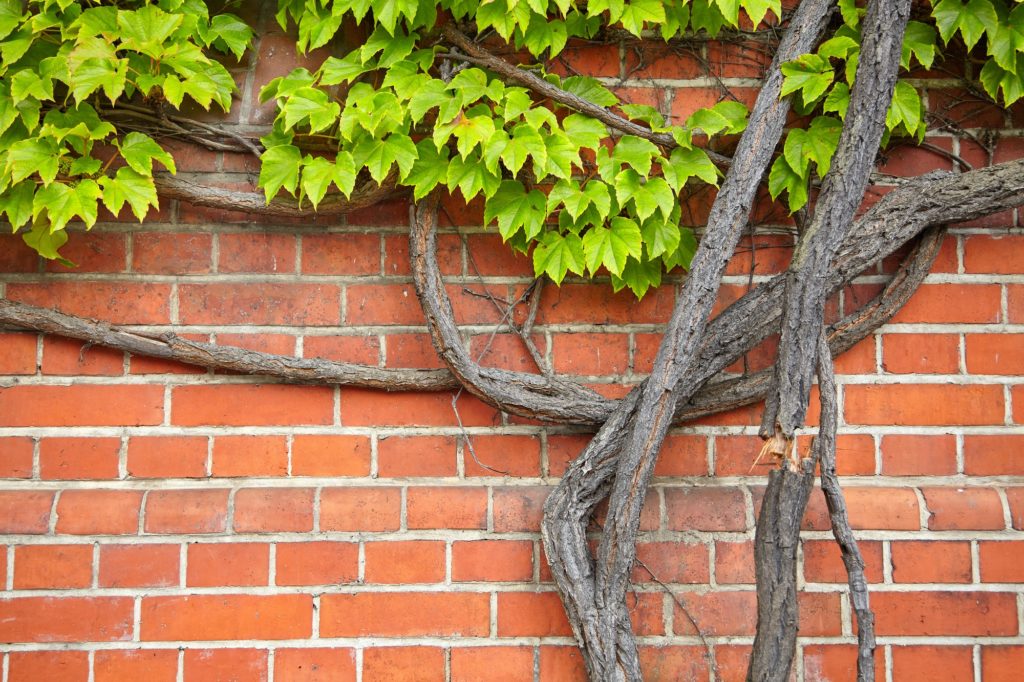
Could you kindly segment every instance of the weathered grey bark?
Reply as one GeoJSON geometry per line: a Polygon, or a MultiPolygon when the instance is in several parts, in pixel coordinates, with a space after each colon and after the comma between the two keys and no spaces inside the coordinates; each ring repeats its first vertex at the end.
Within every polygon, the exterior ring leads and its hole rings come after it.
{"type": "Polygon", "coordinates": [[[862,202],[885,125],[886,115],[895,85],[901,56],[902,38],[909,16],[910,0],[870,0],[862,27],[862,44],[848,112],[830,169],[825,178],[810,224],[800,239],[788,271],[780,342],[773,389],[767,400],[761,430],[762,438],[772,438],[774,453],[783,453],[795,430],[803,424],[816,362],[817,334],[822,324],[827,293],[826,274],[853,221],[855,212],[862,202]]]}
{"type": "Polygon", "coordinates": [[[690,272],[674,308],[648,380],[640,387],[637,399],[625,402],[600,430],[578,460],[607,460],[610,446],[624,429],[626,433],[616,467],[603,534],[594,564],[585,541],[585,524],[593,510],[594,490],[601,490],[604,484],[588,485],[576,479],[595,476],[585,466],[571,467],[545,505],[543,538],[552,572],[592,679],[607,680],[641,680],[638,656],[625,605],[629,575],[633,565],[640,512],[657,455],[672,420],[677,402],[690,398],[697,387],[680,382],[696,358],[725,267],[746,224],[757,188],[785,123],[789,104],[779,99],[782,83],[781,65],[812,48],[823,31],[833,5],[827,0],[805,0],[798,8],[780,44],[725,179],[711,210],[708,225],[690,267],[690,272]]]}
{"type": "Polygon", "coordinates": [[[838,421],[837,391],[832,360],[824,334],[819,337],[818,364],[819,389],[821,396],[821,413],[819,433],[814,442],[815,458],[819,461],[821,485],[829,512],[832,531],[840,550],[848,578],[850,597],[856,619],[858,640],[857,682],[873,682],[875,678],[874,651],[876,646],[874,624],[874,615],[870,607],[867,583],[864,573],[864,561],[850,526],[844,497],[836,473],[836,436],[838,421]]]}

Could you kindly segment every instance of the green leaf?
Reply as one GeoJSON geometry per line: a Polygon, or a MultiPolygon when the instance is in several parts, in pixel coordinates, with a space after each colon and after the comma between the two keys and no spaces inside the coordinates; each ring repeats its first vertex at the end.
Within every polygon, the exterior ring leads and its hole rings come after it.
{"type": "Polygon", "coordinates": [[[95,91],[102,88],[103,92],[112,103],[121,96],[126,86],[128,64],[126,60],[115,60],[92,58],[83,61],[71,74],[71,91],[76,101],[83,102],[95,91]]]}
{"type": "Polygon", "coordinates": [[[125,202],[129,203],[132,212],[141,223],[151,207],[159,209],[156,189],[151,176],[141,174],[130,168],[120,168],[114,177],[104,177],[100,179],[103,203],[112,214],[118,215],[125,202]]]}
{"type": "Polygon", "coordinates": [[[622,27],[639,38],[646,22],[658,24],[666,20],[663,4],[660,0],[632,0],[623,9],[621,19],[622,27]]]}
{"type": "Polygon", "coordinates": [[[472,157],[465,160],[457,155],[450,160],[448,165],[447,184],[450,189],[458,188],[467,202],[483,191],[485,197],[493,195],[500,185],[500,178],[487,170],[478,157],[472,157]]]}
{"type": "Polygon", "coordinates": [[[934,27],[914,20],[908,22],[904,35],[901,59],[901,66],[906,69],[910,68],[911,57],[915,57],[919,63],[926,68],[930,68],[934,60],[936,52],[936,43],[937,35],[934,27]]]}
{"type": "Polygon", "coordinates": [[[642,254],[643,242],[641,232],[635,221],[619,216],[612,218],[609,228],[597,226],[592,228],[585,233],[582,239],[587,267],[592,276],[602,265],[615,275],[620,275],[629,256],[639,258],[642,254]]]}
{"type": "Polygon", "coordinates": [[[401,177],[405,177],[411,170],[417,155],[416,146],[408,136],[399,134],[394,134],[383,140],[364,137],[352,152],[357,164],[365,165],[369,171],[372,178],[380,184],[387,176],[393,164],[398,164],[401,177]]]}
{"type": "Polygon", "coordinates": [[[336,122],[340,113],[340,107],[338,103],[330,100],[326,92],[312,87],[307,87],[297,90],[287,98],[281,112],[286,128],[293,128],[301,122],[308,122],[310,132],[315,133],[328,128],[336,122]]]}
{"type": "Polygon", "coordinates": [[[126,135],[119,145],[121,155],[129,166],[140,174],[147,175],[152,175],[153,160],[158,161],[172,173],[176,173],[176,167],[172,156],[164,150],[151,138],[143,133],[131,132],[126,135]]]}
{"type": "Polygon", "coordinates": [[[211,42],[233,53],[239,61],[249,45],[253,36],[253,30],[234,14],[221,14],[213,17],[210,22],[210,35],[215,38],[211,42]]]}
{"type": "Polygon", "coordinates": [[[566,44],[568,37],[565,22],[558,20],[549,20],[544,14],[532,14],[529,25],[524,34],[524,39],[522,43],[533,55],[538,56],[546,50],[549,50],[549,54],[552,58],[560,53],[566,44]]]}
{"type": "Polygon", "coordinates": [[[308,155],[304,158],[301,170],[301,180],[300,185],[303,193],[310,201],[315,209],[326,194],[335,176],[336,164],[322,157],[312,157],[308,155]]]}
{"type": "Polygon", "coordinates": [[[844,119],[849,106],[850,98],[850,90],[848,84],[841,82],[836,82],[823,103],[823,112],[833,112],[838,113],[840,119],[844,119]]]}
{"type": "Polygon", "coordinates": [[[597,120],[581,114],[572,114],[562,121],[563,130],[577,148],[583,147],[592,149],[596,149],[602,140],[608,136],[608,131],[604,124],[597,120]]]}
{"type": "Polygon", "coordinates": [[[50,185],[56,177],[59,167],[59,149],[56,143],[50,138],[30,138],[14,143],[8,151],[7,156],[6,172],[11,173],[11,183],[15,184],[37,173],[45,186],[50,185]]]}
{"type": "Polygon", "coordinates": [[[686,127],[693,129],[699,129],[709,136],[721,133],[732,134],[741,132],[746,126],[748,111],[744,104],[732,101],[725,101],[716,104],[712,107],[699,109],[686,120],[686,127]]]}
{"type": "Polygon", "coordinates": [[[675,194],[666,181],[662,178],[654,177],[647,180],[633,196],[633,200],[637,217],[642,221],[650,217],[659,208],[666,219],[672,212],[677,203],[675,194]]]}
{"type": "Polygon", "coordinates": [[[779,156],[774,163],[769,174],[769,192],[774,200],[785,190],[787,193],[790,212],[794,212],[807,203],[807,179],[791,168],[784,157],[779,156]]]}
{"type": "MultiPolygon", "coordinates": [[[[343,58],[329,57],[325,60],[318,71],[320,84],[326,86],[334,85],[351,81],[374,68],[374,64],[364,65],[358,50],[354,50],[343,58]]],[[[261,101],[266,101],[264,97],[271,85],[269,83],[261,92],[261,101]]]]}
{"type": "Polygon", "coordinates": [[[446,181],[448,169],[448,149],[444,146],[439,151],[430,140],[422,140],[416,144],[418,155],[412,169],[404,182],[414,188],[414,199],[418,200],[423,198],[437,185],[446,181]]]}
{"type": "Polygon", "coordinates": [[[612,276],[613,288],[617,291],[621,290],[623,284],[627,285],[637,298],[641,299],[650,288],[660,286],[662,276],[661,263],[656,261],[639,261],[630,257],[620,277],[612,276]]]}
{"type": "Polygon", "coordinates": [[[544,137],[544,147],[547,158],[547,162],[542,171],[537,168],[535,155],[535,173],[540,180],[548,174],[561,178],[571,177],[573,164],[580,165],[578,150],[564,133],[553,131],[544,137]]]}
{"type": "Polygon", "coordinates": [[[283,188],[294,196],[299,180],[299,170],[302,159],[302,153],[298,148],[292,145],[279,145],[267,149],[260,158],[261,164],[259,180],[259,185],[263,187],[267,203],[283,188]]]}
{"type": "Polygon", "coordinates": [[[607,184],[595,178],[593,178],[586,183],[583,192],[602,220],[608,217],[611,210],[611,196],[607,184]]]}
{"type": "Polygon", "coordinates": [[[452,130],[457,140],[456,147],[461,157],[466,158],[473,149],[489,140],[495,134],[494,121],[490,116],[476,116],[470,117],[462,116],[452,130]]]}
{"type": "Polygon", "coordinates": [[[690,177],[696,177],[709,184],[717,185],[718,177],[718,171],[705,152],[696,148],[692,149],[676,148],[671,153],[668,160],[661,158],[660,163],[665,179],[675,191],[681,190],[690,177]]]}
{"type": "Polygon", "coordinates": [[[751,21],[752,25],[756,27],[762,22],[768,11],[770,11],[777,17],[781,17],[781,0],[740,0],[740,5],[746,12],[751,21]]]}
{"type": "Polygon", "coordinates": [[[26,181],[11,186],[0,195],[0,208],[7,217],[13,231],[15,231],[31,219],[32,215],[33,198],[35,193],[36,187],[34,182],[26,181]]]}
{"type": "Polygon", "coordinates": [[[680,228],[680,243],[676,250],[667,252],[662,257],[662,261],[667,271],[670,271],[676,267],[680,267],[688,269],[697,248],[697,242],[693,230],[689,228],[680,228]]]}
{"type": "Polygon", "coordinates": [[[511,138],[500,156],[502,162],[513,175],[517,175],[525,163],[528,156],[533,156],[535,166],[542,168],[547,165],[547,153],[543,139],[537,130],[526,123],[521,123],[513,128],[511,138]]]}
{"type": "Polygon", "coordinates": [[[45,212],[49,220],[51,233],[62,229],[74,218],[81,218],[87,227],[94,225],[97,217],[97,202],[103,193],[95,181],[87,179],[80,182],[74,187],[61,183],[53,183],[36,192],[33,202],[33,219],[37,219],[45,212]]]}
{"type": "Polygon", "coordinates": [[[603,107],[610,107],[619,103],[619,98],[594,78],[586,76],[572,76],[563,80],[561,86],[564,90],[603,107]]]}
{"type": "Polygon", "coordinates": [[[461,71],[455,76],[447,86],[448,90],[455,91],[460,93],[463,105],[469,105],[486,95],[488,83],[487,76],[481,69],[475,68],[469,68],[461,71]]]}
{"type": "Polygon", "coordinates": [[[25,243],[45,258],[53,260],[63,260],[57,251],[68,241],[68,234],[62,230],[52,231],[42,222],[32,226],[31,230],[23,233],[22,237],[25,243]]]}
{"type": "Polygon", "coordinates": [[[22,20],[23,4],[20,0],[0,0],[0,39],[6,38],[9,35],[19,26],[22,20]]]}
{"type": "Polygon", "coordinates": [[[674,221],[664,220],[655,217],[643,222],[641,229],[641,233],[648,257],[653,258],[675,251],[679,245],[681,237],[679,227],[674,221]]]}
{"type": "Polygon", "coordinates": [[[160,59],[164,51],[164,44],[181,23],[184,15],[167,13],[153,5],[145,5],[137,10],[118,10],[117,23],[120,30],[121,43],[125,48],[135,50],[155,59],[160,59]]]}
{"type": "Polygon", "coordinates": [[[908,132],[914,133],[922,121],[922,103],[919,95],[913,86],[901,80],[897,82],[894,91],[893,98],[887,113],[886,125],[890,130],[894,129],[902,122],[908,132]]]}
{"type": "Polygon", "coordinates": [[[532,239],[541,232],[547,215],[546,200],[543,194],[537,190],[526,191],[522,183],[512,180],[507,180],[502,182],[498,189],[485,203],[484,221],[487,225],[493,220],[497,220],[499,231],[506,242],[521,229],[527,239],[532,239]]]}
{"type": "Polygon", "coordinates": [[[533,253],[534,270],[536,275],[547,274],[556,284],[560,284],[569,270],[581,276],[584,272],[585,266],[584,252],[582,240],[575,234],[562,235],[552,231],[542,232],[541,237],[533,253]]]}
{"type": "Polygon", "coordinates": [[[616,165],[625,163],[644,176],[649,176],[653,158],[660,155],[658,148],[651,141],[632,135],[623,135],[616,144],[612,153],[612,159],[616,165]]]}
{"type": "Polygon", "coordinates": [[[827,61],[818,55],[810,54],[805,54],[790,62],[784,63],[781,68],[784,78],[781,95],[784,96],[800,90],[804,103],[811,103],[817,100],[828,88],[832,84],[834,77],[833,69],[827,61]]]}

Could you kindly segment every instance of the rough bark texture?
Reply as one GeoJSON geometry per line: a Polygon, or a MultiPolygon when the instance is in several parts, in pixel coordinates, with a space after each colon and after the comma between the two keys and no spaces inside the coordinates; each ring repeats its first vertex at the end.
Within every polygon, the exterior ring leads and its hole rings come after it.
{"type": "Polygon", "coordinates": [[[761,431],[762,437],[773,438],[773,451],[780,455],[805,417],[816,360],[817,332],[822,325],[825,299],[828,293],[825,277],[863,199],[878,146],[885,129],[886,114],[897,79],[904,30],[909,18],[910,0],[874,0],[869,3],[862,29],[862,44],[849,107],[831,167],[824,180],[811,222],[798,244],[788,271],[779,354],[776,364],[775,387],[767,401],[761,431]]]}

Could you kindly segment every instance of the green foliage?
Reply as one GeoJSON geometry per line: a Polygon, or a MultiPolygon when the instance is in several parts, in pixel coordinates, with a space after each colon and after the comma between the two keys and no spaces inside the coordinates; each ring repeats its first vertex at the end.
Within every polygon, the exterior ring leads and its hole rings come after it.
{"type": "Polygon", "coordinates": [[[100,203],[115,215],[126,205],[140,221],[158,201],[153,179],[154,162],[175,173],[174,159],[149,136],[136,131],[119,138],[112,124],[102,119],[105,108],[137,96],[162,97],[177,107],[187,98],[208,109],[214,103],[227,112],[235,85],[225,67],[210,56],[212,50],[241,56],[251,40],[252,30],[232,14],[211,14],[202,0],[162,0],[156,3],[122,2],[115,6],[55,0],[0,0],[0,207],[16,232],[22,227],[24,240],[46,258],[60,258],[58,250],[68,239],[64,229],[71,220],[79,220],[88,228],[96,222],[100,203]]]}

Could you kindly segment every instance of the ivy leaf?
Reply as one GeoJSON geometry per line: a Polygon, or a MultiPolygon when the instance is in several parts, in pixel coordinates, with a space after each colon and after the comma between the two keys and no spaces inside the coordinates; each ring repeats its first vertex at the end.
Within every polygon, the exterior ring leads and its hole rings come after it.
{"type": "Polygon", "coordinates": [[[57,144],[50,138],[29,138],[15,143],[8,149],[6,170],[11,174],[11,183],[15,184],[38,172],[44,186],[50,185],[56,177],[59,166],[59,152],[57,144]]]}
{"type": "Polygon", "coordinates": [[[102,194],[96,182],[88,179],[82,181],[73,187],[63,183],[53,183],[36,192],[33,202],[33,219],[37,218],[45,211],[49,220],[51,233],[62,229],[73,219],[79,216],[88,228],[95,224],[97,216],[97,202],[102,194]]]}
{"type": "Polygon", "coordinates": [[[640,37],[645,22],[658,24],[666,20],[663,4],[660,0],[632,0],[624,7],[620,21],[624,28],[635,36],[640,37]]]}
{"type": "Polygon", "coordinates": [[[662,277],[661,263],[656,261],[638,260],[630,257],[620,277],[612,276],[613,288],[617,291],[621,290],[623,284],[629,287],[637,299],[641,299],[650,288],[660,286],[662,277]]]}
{"type": "Polygon", "coordinates": [[[156,189],[152,177],[138,172],[130,168],[121,167],[114,177],[102,177],[99,182],[102,187],[102,197],[104,205],[115,216],[119,214],[123,206],[127,201],[132,212],[141,224],[148,212],[150,206],[159,209],[156,189]]]}
{"type": "Polygon", "coordinates": [[[642,253],[643,243],[641,232],[635,221],[618,216],[611,219],[610,228],[596,226],[587,231],[582,239],[588,271],[593,275],[603,265],[614,275],[620,275],[629,256],[640,257],[642,253]]]}
{"type": "Polygon", "coordinates": [[[615,176],[613,185],[615,188],[617,201],[620,206],[625,206],[628,202],[639,190],[642,182],[640,177],[637,172],[631,169],[625,169],[615,176]]]}
{"type": "Polygon", "coordinates": [[[666,271],[670,271],[676,267],[681,267],[688,269],[690,265],[697,248],[697,243],[695,235],[692,229],[688,228],[680,228],[680,242],[678,247],[673,251],[669,251],[662,255],[662,261],[664,264],[666,271]]]}
{"type": "Polygon", "coordinates": [[[534,270],[536,275],[547,274],[556,284],[560,284],[569,270],[581,276],[584,272],[585,264],[583,243],[579,236],[572,234],[562,235],[553,231],[548,231],[543,233],[533,253],[534,270]]]}
{"type": "Polygon", "coordinates": [[[611,210],[611,197],[607,184],[597,179],[591,179],[586,183],[583,192],[602,220],[608,217],[611,210]]]}
{"type": "Polygon", "coordinates": [[[747,107],[741,103],[730,101],[716,103],[713,107],[699,109],[686,120],[686,127],[693,129],[699,129],[709,136],[721,133],[728,134],[738,133],[745,129],[747,121],[748,111],[747,107]]]}
{"type": "Polygon", "coordinates": [[[815,102],[827,89],[833,82],[834,72],[828,61],[815,54],[804,54],[793,61],[784,63],[781,68],[784,78],[781,95],[785,96],[799,90],[805,103],[815,102]]]}
{"type": "Polygon", "coordinates": [[[102,88],[106,96],[112,103],[121,96],[125,88],[127,80],[127,61],[93,58],[83,60],[71,75],[71,91],[76,101],[82,102],[95,91],[102,88]]]}
{"type": "Polygon", "coordinates": [[[513,128],[510,140],[500,155],[501,161],[513,175],[517,175],[525,163],[528,156],[533,156],[535,166],[542,168],[547,165],[547,154],[543,139],[536,129],[525,123],[521,123],[513,128]]]}
{"type": "Polygon", "coordinates": [[[833,85],[823,104],[823,112],[837,112],[841,120],[844,119],[850,103],[850,90],[848,85],[842,82],[838,82],[833,85]]]}
{"type": "Polygon", "coordinates": [[[31,219],[33,200],[36,188],[34,182],[29,181],[16,184],[4,191],[0,198],[0,207],[7,218],[14,232],[31,219]]]}
{"type": "Polygon", "coordinates": [[[529,25],[524,34],[523,44],[535,57],[547,50],[552,58],[559,54],[566,44],[568,37],[565,22],[558,20],[549,20],[546,16],[546,8],[542,13],[532,14],[529,25]]]}
{"type": "Polygon", "coordinates": [[[705,30],[711,38],[716,37],[722,27],[727,22],[717,5],[710,0],[693,0],[691,4],[691,26],[694,31],[705,30]]]}
{"type": "Polygon", "coordinates": [[[465,160],[456,155],[449,161],[446,185],[450,188],[458,188],[467,202],[482,192],[487,197],[493,195],[500,185],[500,178],[489,172],[479,158],[475,156],[465,160]]]}
{"type": "Polygon", "coordinates": [[[647,177],[650,173],[653,158],[661,155],[658,149],[651,141],[632,135],[623,135],[616,144],[612,153],[612,159],[616,165],[626,163],[640,174],[647,177]]]}
{"type": "Polygon", "coordinates": [[[485,203],[484,222],[488,224],[497,218],[498,227],[503,239],[507,241],[521,229],[527,239],[532,239],[541,232],[547,215],[546,200],[542,192],[534,189],[527,192],[521,182],[513,180],[507,180],[502,182],[498,189],[485,203]]]}
{"type": "Polygon", "coordinates": [[[298,148],[292,145],[279,145],[267,149],[260,158],[261,166],[259,181],[259,185],[263,187],[267,203],[283,188],[294,196],[299,180],[299,170],[302,159],[302,153],[298,148]]]}
{"type": "Polygon", "coordinates": [[[542,171],[537,170],[535,156],[535,170],[539,179],[548,174],[561,178],[569,178],[572,174],[572,165],[579,165],[579,158],[577,149],[565,134],[558,131],[553,131],[544,138],[544,147],[547,158],[547,162],[542,171]]]}
{"type": "Polygon", "coordinates": [[[679,245],[681,239],[679,226],[672,221],[655,218],[644,221],[641,227],[641,233],[648,257],[653,258],[675,251],[679,245]]]}
{"type": "Polygon", "coordinates": [[[907,131],[912,134],[916,131],[921,122],[922,110],[922,104],[919,94],[911,85],[901,80],[896,84],[892,101],[888,110],[886,120],[886,126],[891,130],[895,129],[900,123],[904,124],[907,131]]]}
{"type": "Polygon", "coordinates": [[[210,35],[215,38],[214,43],[219,47],[225,48],[234,54],[239,61],[250,44],[253,34],[252,29],[234,14],[221,14],[213,17],[210,22],[210,35]]]}
{"type": "Polygon", "coordinates": [[[562,121],[563,130],[577,148],[583,147],[595,149],[600,145],[601,140],[607,137],[608,133],[604,124],[597,120],[581,114],[572,114],[562,121]]]}
{"type": "Polygon", "coordinates": [[[603,107],[610,107],[619,103],[619,98],[594,78],[586,76],[571,76],[562,81],[561,88],[581,98],[603,107]]]}
{"type": "Polygon", "coordinates": [[[438,150],[430,140],[421,140],[417,145],[417,158],[409,174],[403,181],[414,188],[414,199],[418,200],[424,197],[435,187],[446,180],[448,169],[448,150],[445,146],[438,150]]]}
{"type": "MultiPolygon", "coordinates": [[[[364,65],[358,50],[354,50],[343,58],[329,57],[322,64],[319,71],[319,81],[321,85],[328,86],[348,82],[373,69],[374,65],[364,65]]],[[[272,85],[268,83],[261,92],[261,101],[265,101],[264,95],[272,85]]]]}
{"type": "Polygon", "coordinates": [[[642,221],[650,217],[655,211],[660,209],[664,217],[668,218],[676,204],[675,194],[663,178],[656,177],[648,179],[646,183],[642,184],[633,197],[637,217],[642,221]]]}
{"type": "Polygon", "coordinates": [[[52,260],[63,260],[57,251],[68,241],[68,235],[64,230],[50,231],[43,222],[33,226],[31,230],[23,233],[22,237],[25,243],[45,258],[52,260]]]}
{"type": "Polygon", "coordinates": [[[746,12],[751,21],[752,25],[757,27],[762,21],[769,10],[777,17],[781,17],[781,0],[740,0],[740,5],[746,12]]]}
{"type": "Polygon", "coordinates": [[[463,116],[459,120],[453,131],[457,140],[456,145],[458,152],[465,159],[476,146],[481,146],[495,134],[494,121],[490,116],[479,116],[467,117],[463,116]]]}
{"type": "Polygon", "coordinates": [[[151,138],[143,133],[131,132],[126,135],[119,145],[120,152],[127,165],[142,175],[152,175],[153,159],[159,162],[172,173],[176,173],[176,167],[172,156],[164,150],[151,138]]]}
{"type": "Polygon", "coordinates": [[[769,174],[769,191],[773,199],[777,199],[783,191],[787,192],[789,209],[791,214],[807,203],[807,178],[801,175],[789,165],[784,157],[779,156],[774,163],[769,174]]]}
{"type": "Polygon", "coordinates": [[[936,52],[936,41],[937,35],[935,30],[932,26],[916,21],[910,20],[907,25],[904,36],[901,59],[901,66],[906,69],[910,68],[911,57],[915,57],[920,64],[926,68],[930,68],[934,60],[936,52]]]}
{"type": "Polygon", "coordinates": [[[303,193],[310,201],[315,209],[326,194],[335,176],[336,165],[323,157],[312,157],[308,155],[304,158],[301,170],[301,188],[303,193]]]}
{"type": "Polygon", "coordinates": [[[121,44],[126,48],[140,52],[154,59],[160,59],[164,52],[164,44],[181,23],[185,15],[167,13],[153,5],[145,5],[137,10],[118,10],[117,21],[120,32],[121,44]]]}
{"type": "Polygon", "coordinates": [[[459,92],[461,96],[462,105],[468,105],[476,101],[485,95],[487,91],[487,76],[481,69],[475,68],[469,68],[461,71],[455,76],[447,86],[448,90],[459,92]]]}
{"type": "Polygon", "coordinates": [[[417,155],[416,146],[408,136],[397,134],[382,140],[367,137],[363,138],[353,151],[353,155],[358,163],[366,166],[372,178],[378,183],[382,183],[390,171],[393,164],[398,164],[400,172],[400,176],[404,178],[411,170],[417,155]]]}
{"type": "Polygon", "coordinates": [[[667,160],[663,158],[660,162],[664,178],[675,191],[680,191],[690,177],[697,177],[708,184],[716,185],[718,180],[718,171],[705,152],[701,149],[693,149],[675,148],[667,160]]]}
{"type": "Polygon", "coordinates": [[[2,0],[0,3],[0,39],[6,38],[12,32],[21,24],[23,4],[20,0],[2,0]]]}

